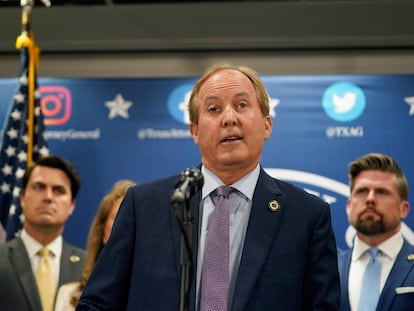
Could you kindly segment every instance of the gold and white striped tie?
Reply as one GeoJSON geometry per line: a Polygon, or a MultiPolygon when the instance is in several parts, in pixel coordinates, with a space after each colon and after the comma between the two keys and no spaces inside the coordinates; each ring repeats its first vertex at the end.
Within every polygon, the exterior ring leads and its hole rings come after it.
{"type": "Polygon", "coordinates": [[[46,246],[37,252],[37,254],[40,258],[39,259],[39,264],[36,273],[36,280],[41,301],[43,309],[43,311],[53,311],[54,300],[55,292],[56,288],[54,275],[52,267],[52,263],[50,259],[50,251],[46,246]]]}

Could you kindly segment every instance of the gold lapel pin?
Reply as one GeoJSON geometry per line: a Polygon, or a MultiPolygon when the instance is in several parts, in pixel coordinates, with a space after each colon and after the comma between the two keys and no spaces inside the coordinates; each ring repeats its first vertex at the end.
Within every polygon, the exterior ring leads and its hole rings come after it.
{"type": "Polygon", "coordinates": [[[414,260],[414,254],[411,254],[407,256],[407,259],[410,261],[414,260]]]}
{"type": "Polygon", "coordinates": [[[80,257],[76,255],[72,255],[69,257],[69,261],[72,263],[76,263],[80,261],[80,257]]]}
{"type": "Polygon", "coordinates": [[[278,210],[279,210],[280,206],[278,202],[275,200],[273,200],[269,202],[268,207],[270,211],[274,212],[278,210]]]}

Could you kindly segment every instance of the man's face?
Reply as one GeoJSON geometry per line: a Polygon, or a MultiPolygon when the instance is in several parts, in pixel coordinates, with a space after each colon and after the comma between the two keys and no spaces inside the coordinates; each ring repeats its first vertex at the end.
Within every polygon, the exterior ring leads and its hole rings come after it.
{"type": "Polygon", "coordinates": [[[370,236],[383,235],[385,238],[391,236],[400,230],[400,223],[408,214],[409,210],[409,206],[408,202],[401,199],[397,187],[397,178],[393,173],[376,170],[367,170],[361,172],[355,179],[354,188],[347,202],[347,213],[349,221],[356,229],[359,233],[365,236],[370,236]]]}
{"type": "Polygon", "coordinates": [[[70,181],[64,172],[58,169],[42,166],[36,166],[33,170],[25,190],[20,199],[25,218],[24,223],[24,228],[50,228],[63,227],[67,219],[72,213],[74,209],[74,202],[72,199],[71,186],[70,181]]]}
{"type": "Polygon", "coordinates": [[[202,163],[213,172],[234,169],[250,171],[259,163],[264,142],[269,138],[272,128],[272,123],[269,116],[263,117],[260,109],[255,90],[250,80],[243,74],[235,70],[226,69],[213,74],[201,87],[198,94],[199,112],[198,124],[190,124],[190,128],[194,141],[199,147],[202,158],[202,163]]]}

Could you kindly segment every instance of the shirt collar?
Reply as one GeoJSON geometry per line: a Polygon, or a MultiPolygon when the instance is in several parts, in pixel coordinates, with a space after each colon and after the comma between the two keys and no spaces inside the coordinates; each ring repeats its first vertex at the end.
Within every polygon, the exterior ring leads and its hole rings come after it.
{"type": "MultiPolygon", "coordinates": [[[[258,164],[252,171],[236,182],[230,186],[236,189],[243,194],[250,200],[252,200],[254,191],[259,177],[260,171],[260,165],[258,164]]],[[[204,199],[213,191],[218,187],[224,185],[220,178],[214,174],[204,166],[200,167],[204,178],[204,184],[202,190],[202,199],[204,199]]]]}
{"type": "Polygon", "coordinates": [[[403,238],[401,232],[398,232],[390,238],[383,242],[379,247],[382,253],[386,255],[392,259],[395,259],[400,251],[403,245],[403,238]]]}
{"type": "MultiPolygon", "coordinates": [[[[403,243],[403,238],[401,232],[398,232],[377,246],[383,255],[385,255],[391,259],[395,259],[400,251],[402,247],[403,243]]],[[[362,241],[355,235],[353,251],[352,254],[352,261],[360,260],[361,256],[372,246],[370,246],[362,241]]]]}
{"type": "MultiPolygon", "coordinates": [[[[32,237],[23,229],[22,228],[21,234],[21,238],[25,246],[27,251],[30,258],[36,255],[40,248],[44,247],[32,237]]],[[[62,249],[62,245],[63,241],[61,234],[59,236],[52,241],[52,242],[47,245],[46,245],[49,249],[54,255],[56,257],[60,257],[62,249]]]]}

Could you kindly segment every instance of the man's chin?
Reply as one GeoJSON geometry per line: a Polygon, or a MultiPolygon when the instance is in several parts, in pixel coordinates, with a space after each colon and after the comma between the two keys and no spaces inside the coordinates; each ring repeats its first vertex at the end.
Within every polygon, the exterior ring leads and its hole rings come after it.
{"type": "Polygon", "coordinates": [[[375,235],[380,234],[384,232],[384,228],[382,222],[380,221],[375,221],[372,219],[366,219],[368,220],[360,221],[356,226],[356,230],[366,235],[375,235]]]}

